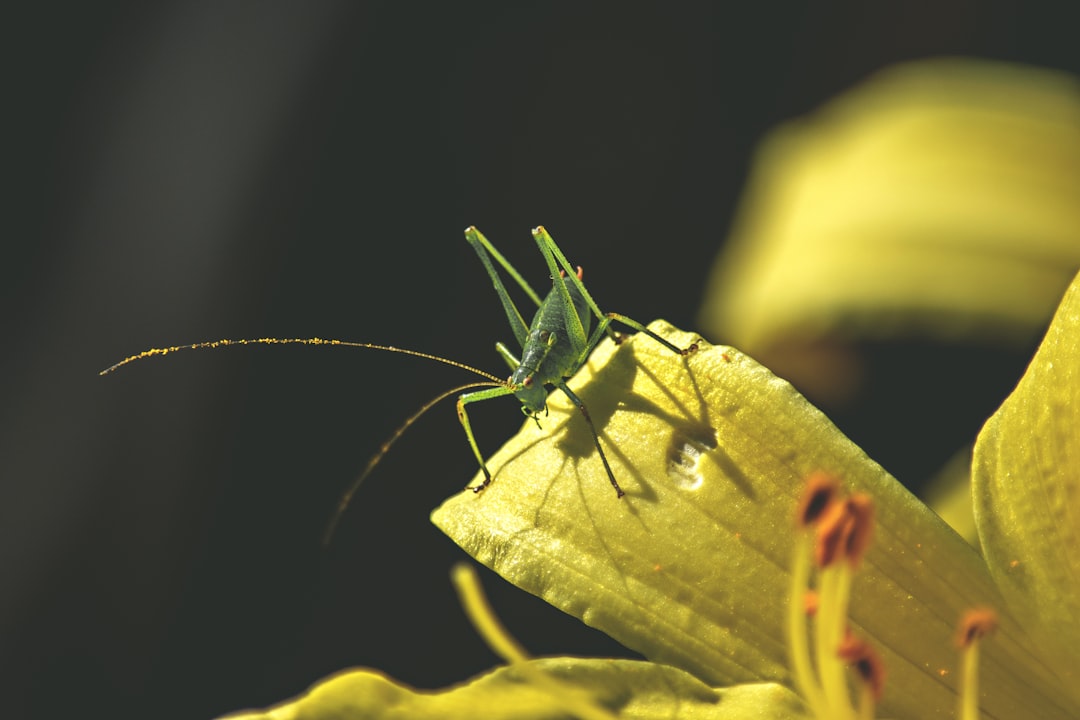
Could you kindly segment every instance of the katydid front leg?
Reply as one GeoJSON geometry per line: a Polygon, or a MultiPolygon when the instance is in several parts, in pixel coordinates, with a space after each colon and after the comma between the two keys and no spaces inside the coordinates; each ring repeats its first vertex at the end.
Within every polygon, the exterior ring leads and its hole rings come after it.
{"type": "Polygon", "coordinates": [[[514,393],[512,386],[500,386],[465,394],[459,396],[457,403],[457,416],[465,432],[469,444],[476,458],[485,478],[481,485],[470,488],[475,492],[479,492],[488,486],[492,480],[492,476],[480,451],[473,432],[465,406],[471,403],[509,395],[514,393]]]}

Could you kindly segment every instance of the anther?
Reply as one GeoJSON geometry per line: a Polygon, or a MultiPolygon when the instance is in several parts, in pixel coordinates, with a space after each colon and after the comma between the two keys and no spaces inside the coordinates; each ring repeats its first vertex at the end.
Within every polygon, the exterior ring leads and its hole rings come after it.
{"type": "Polygon", "coordinates": [[[853,568],[857,566],[866,550],[872,535],[873,517],[873,504],[869,497],[863,494],[857,494],[841,501],[834,501],[826,507],[817,524],[817,533],[814,552],[816,565],[823,568],[841,560],[846,560],[853,568]]]}
{"type": "Polygon", "coordinates": [[[847,543],[847,539],[852,531],[853,519],[847,511],[846,502],[830,502],[818,520],[814,548],[814,561],[818,568],[826,568],[837,562],[843,555],[847,543]]]}
{"type": "Polygon", "coordinates": [[[837,650],[837,654],[840,659],[849,664],[863,682],[870,690],[874,698],[875,702],[879,702],[883,694],[885,679],[885,666],[876,651],[868,642],[849,633],[841,643],[837,650]]]}
{"type": "Polygon", "coordinates": [[[797,511],[796,520],[800,527],[809,527],[816,523],[827,508],[839,494],[840,484],[838,479],[823,472],[816,472],[807,479],[804,491],[797,511]]]}
{"type": "Polygon", "coordinates": [[[996,628],[998,624],[997,612],[988,608],[974,608],[966,611],[959,622],[955,640],[958,648],[963,649],[968,647],[981,638],[991,634],[996,628]]]}
{"type": "Polygon", "coordinates": [[[864,493],[855,493],[847,499],[848,512],[852,515],[854,522],[852,530],[848,536],[846,552],[848,560],[852,567],[857,567],[868,547],[873,533],[874,519],[874,506],[871,497],[864,493]]]}

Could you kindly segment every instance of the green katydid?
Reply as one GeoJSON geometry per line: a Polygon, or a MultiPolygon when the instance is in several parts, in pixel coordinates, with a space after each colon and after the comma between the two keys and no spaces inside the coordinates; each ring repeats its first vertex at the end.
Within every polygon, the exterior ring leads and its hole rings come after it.
{"type": "Polygon", "coordinates": [[[613,474],[585,404],[565,383],[576,373],[605,333],[617,340],[609,325],[614,320],[646,334],[677,354],[686,355],[696,349],[696,345],[681,350],[640,323],[620,314],[601,312],[582,282],[582,268],[574,269],[543,226],[533,229],[533,235],[546,262],[554,287],[542,301],[522,277],[474,226],[465,231],[466,238],[478,255],[492,281],[521,350],[520,360],[501,342],[495,347],[513,371],[505,385],[476,391],[460,396],[457,404],[458,414],[471,447],[484,475],[484,481],[472,489],[477,493],[491,483],[491,475],[475,441],[465,408],[469,403],[512,394],[521,402],[523,413],[539,423],[539,414],[547,411],[548,385],[559,388],[582,413],[587,423],[610,482],[619,498],[625,494],[613,474]],[[498,273],[489,258],[494,257],[539,307],[529,326],[509,296],[498,273]],[[600,321],[589,335],[593,314],[600,321]]]}
{"type": "Polygon", "coordinates": [[[353,495],[398,438],[429,409],[444,399],[458,393],[457,414],[485,479],[471,490],[478,493],[491,483],[492,477],[474,436],[466,408],[471,403],[512,394],[521,402],[522,412],[539,424],[539,415],[546,414],[549,386],[561,390],[581,412],[589,428],[610,483],[620,499],[625,494],[614,475],[585,404],[567,385],[566,381],[578,371],[605,333],[617,342],[621,339],[609,326],[615,321],[646,334],[678,355],[685,356],[697,349],[696,343],[680,349],[633,319],[617,313],[603,313],[584,287],[581,267],[574,268],[544,228],[540,226],[531,231],[547,265],[554,286],[542,300],[520,274],[475,227],[466,228],[465,237],[480,259],[493,284],[521,351],[520,360],[501,342],[496,344],[496,350],[513,371],[507,381],[465,364],[435,355],[391,346],[316,338],[266,338],[210,341],[148,350],[127,358],[101,372],[107,374],[135,360],[182,350],[253,344],[337,345],[373,349],[416,356],[468,370],[486,379],[447,390],[425,404],[402,424],[371,459],[361,474],[343,495],[324,535],[324,542],[328,542],[353,495]],[[493,257],[538,307],[532,322],[528,324],[510,297],[493,262],[493,257]],[[598,323],[590,333],[594,315],[598,323]]]}

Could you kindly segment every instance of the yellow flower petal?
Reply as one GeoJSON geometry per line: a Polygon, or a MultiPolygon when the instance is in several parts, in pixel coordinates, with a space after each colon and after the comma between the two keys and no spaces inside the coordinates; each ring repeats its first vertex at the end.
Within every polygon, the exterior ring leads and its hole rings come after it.
{"type": "Polygon", "coordinates": [[[957,452],[927,484],[921,493],[922,498],[937,514],[970,543],[977,548],[979,543],[976,530],[971,499],[971,481],[972,448],[970,445],[957,452]]]}
{"type": "Polygon", "coordinates": [[[1042,645],[1058,670],[1080,698],[1080,275],[1069,288],[1041,346],[1016,389],[983,428],[976,443],[973,470],[973,491],[979,536],[992,573],[1018,617],[1042,645]]]}
{"type": "MultiPolygon", "coordinates": [[[[354,720],[363,719],[400,720],[476,720],[562,720],[567,717],[561,705],[543,691],[531,685],[515,668],[504,667],[455,687],[437,691],[419,691],[397,683],[374,670],[348,670],[323,681],[299,697],[263,711],[246,712],[228,716],[229,720],[354,720]]],[[[789,691],[775,684],[760,684],[713,690],[685,672],[673,668],[639,661],[571,658],[548,658],[530,663],[564,683],[594,692],[599,702],[617,713],[620,718],[647,720],[799,720],[803,718],[801,702],[789,691]]]]}
{"type": "Polygon", "coordinates": [[[1038,338],[1080,258],[1080,84],[1064,73],[994,62],[954,58],[914,62],[885,70],[805,119],[792,122],[773,133],[760,150],[741,211],[726,249],[717,260],[701,315],[703,328],[757,356],[776,343],[812,339],[828,334],[844,337],[893,337],[900,332],[933,337],[1025,344],[1038,338]]]}
{"type": "MultiPolygon", "coordinates": [[[[955,621],[965,607],[1003,604],[981,559],[971,547],[848,440],[789,385],[734,349],[707,346],[683,360],[640,333],[617,348],[605,340],[570,384],[588,406],[626,497],[615,498],[581,414],[556,392],[542,430],[530,422],[488,462],[496,477],[484,493],[462,492],[434,512],[433,521],[468,552],[504,577],[658,662],[686,669],[712,686],[761,681],[789,682],[784,624],[797,499],[805,476],[820,469],[843,478],[849,489],[870,492],[879,511],[875,540],[853,585],[851,609],[855,629],[882,650],[889,677],[880,711],[885,717],[950,718],[955,706],[956,657],[952,642],[955,621]]],[[[1003,613],[1001,631],[986,648],[984,671],[985,705],[998,718],[1075,718],[1076,711],[1011,618],[1003,613]]],[[[658,321],[650,328],[682,348],[697,338],[658,321]]]]}

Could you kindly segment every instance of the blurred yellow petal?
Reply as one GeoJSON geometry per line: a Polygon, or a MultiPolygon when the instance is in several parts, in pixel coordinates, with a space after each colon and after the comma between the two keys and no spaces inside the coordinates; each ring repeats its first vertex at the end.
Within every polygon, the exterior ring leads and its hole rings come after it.
{"type": "Polygon", "coordinates": [[[1019,385],[984,427],[976,441],[973,469],[973,490],[978,531],[990,569],[1013,610],[1073,688],[1080,686],[1080,275],[1068,291],[1040,347],[1019,385]]]}
{"type": "MultiPolygon", "coordinates": [[[[683,668],[712,686],[761,681],[790,682],[784,625],[796,506],[806,475],[821,470],[842,478],[848,489],[870,492],[879,511],[874,542],[852,588],[851,615],[855,631],[881,649],[889,677],[880,709],[883,717],[951,718],[955,705],[956,657],[952,641],[956,620],[967,607],[1004,605],[982,560],[972,548],[847,439],[789,385],[735,349],[707,346],[683,360],[640,333],[617,348],[605,340],[571,384],[588,406],[626,497],[615,498],[581,414],[556,392],[542,430],[530,422],[488,462],[495,480],[484,493],[462,492],[434,512],[433,521],[470,554],[512,582],[608,634],[654,661],[683,668]]],[[[998,718],[1076,718],[1078,710],[1012,618],[1003,612],[1001,630],[984,650],[984,708],[998,718]]],[[[658,321],[649,327],[682,348],[697,338],[658,321]]]]}
{"type": "MultiPolygon", "coordinates": [[[[561,720],[567,717],[561,705],[532,684],[515,668],[504,667],[452,688],[436,691],[419,691],[396,682],[375,671],[361,669],[346,671],[324,680],[299,697],[269,709],[227,716],[232,720],[347,720],[370,719],[393,720],[476,720],[561,720]]],[[[639,661],[571,658],[552,658],[530,661],[532,665],[556,678],[559,682],[593,692],[600,703],[624,718],[646,720],[798,720],[804,717],[800,701],[789,691],[774,684],[760,684],[713,690],[685,672],[669,667],[639,661]]]]}
{"type": "Polygon", "coordinates": [[[774,345],[797,341],[811,343],[823,336],[889,339],[900,333],[925,337],[1009,343],[1032,342],[1039,336],[1080,261],[1080,87],[1074,78],[1056,72],[979,60],[939,59],[912,63],[885,70],[806,119],[790,123],[773,133],[760,149],[741,210],[728,245],[715,265],[702,312],[702,325],[709,332],[759,357],[774,345]]]}

